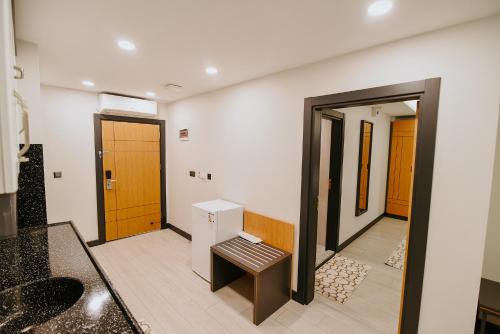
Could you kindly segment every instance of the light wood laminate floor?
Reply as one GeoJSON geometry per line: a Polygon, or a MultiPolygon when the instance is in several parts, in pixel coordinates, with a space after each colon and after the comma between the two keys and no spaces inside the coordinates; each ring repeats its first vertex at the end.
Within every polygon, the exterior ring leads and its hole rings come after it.
{"type": "Polygon", "coordinates": [[[244,278],[212,294],[208,283],[191,271],[191,243],[171,230],[163,230],[107,243],[91,249],[134,316],[151,324],[155,334],[170,333],[205,333],[222,334],[263,333],[291,334],[306,333],[317,334],[333,333],[352,334],[367,333],[396,333],[402,275],[402,271],[383,265],[386,259],[405,235],[405,222],[384,218],[340,253],[368,264],[372,267],[367,277],[344,305],[317,295],[313,302],[306,306],[291,301],[257,327],[251,322],[252,304],[245,296],[249,295],[244,278]]]}

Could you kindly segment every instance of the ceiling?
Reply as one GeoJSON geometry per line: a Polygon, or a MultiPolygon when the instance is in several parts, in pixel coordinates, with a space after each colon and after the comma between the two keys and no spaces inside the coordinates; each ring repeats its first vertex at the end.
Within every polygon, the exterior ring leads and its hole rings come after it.
{"type": "Polygon", "coordinates": [[[105,91],[145,97],[145,91],[155,91],[157,101],[168,102],[337,55],[494,14],[500,12],[500,0],[394,0],[394,9],[384,17],[367,17],[367,6],[374,0],[212,0],[208,1],[182,0],[35,0],[15,0],[16,37],[39,45],[41,80],[43,84],[94,91],[105,91]],[[115,43],[122,38],[133,41],[137,48],[132,53],[119,49],[115,43]],[[184,86],[181,90],[167,90],[162,88],[167,82],[184,86]],[[206,66],[216,66],[220,73],[210,76],[205,73],[206,66]],[[85,79],[95,81],[95,87],[87,88],[80,83],[85,79]]]}
{"type": "Polygon", "coordinates": [[[415,110],[409,105],[404,102],[398,102],[394,103],[389,103],[377,105],[380,107],[380,111],[389,116],[415,116],[416,114],[415,110]]]}

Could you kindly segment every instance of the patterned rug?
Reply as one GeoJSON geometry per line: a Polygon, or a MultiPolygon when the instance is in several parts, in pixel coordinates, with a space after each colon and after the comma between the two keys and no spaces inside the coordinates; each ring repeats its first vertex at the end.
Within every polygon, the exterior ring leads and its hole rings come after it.
{"type": "Polygon", "coordinates": [[[405,258],[406,246],[406,239],[403,239],[397,248],[393,251],[391,255],[385,262],[386,265],[393,267],[400,270],[403,270],[405,258]]]}
{"type": "Polygon", "coordinates": [[[366,277],[368,272],[371,268],[370,266],[337,254],[333,258],[328,261],[316,271],[315,280],[315,292],[343,304],[347,301],[354,291],[366,277]]]}

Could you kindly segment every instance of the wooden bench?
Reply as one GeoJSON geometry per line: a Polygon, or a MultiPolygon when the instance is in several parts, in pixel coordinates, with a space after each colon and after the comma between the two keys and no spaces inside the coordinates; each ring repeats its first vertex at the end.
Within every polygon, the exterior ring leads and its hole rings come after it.
{"type": "Polygon", "coordinates": [[[481,280],[479,295],[478,306],[478,316],[480,320],[480,329],[479,333],[483,334],[485,333],[487,318],[488,316],[492,316],[500,318],[500,283],[483,278],[481,280]]]}
{"type": "Polygon", "coordinates": [[[225,286],[235,280],[243,276],[247,273],[253,276],[253,302],[254,306],[253,319],[254,324],[258,325],[283,305],[291,299],[291,254],[273,247],[264,243],[254,244],[240,237],[237,237],[232,239],[219,243],[211,247],[211,290],[215,291],[225,286]]]}
{"type": "Polygon", "coordinates": [[[215,291],[248,273],[253,279],[253,302],[254,306],[253,319],[254,324],[258,325],[283,305],[291,299],[291,282],[292,260],[294,237],[294,226],[290,224],[248,211],[244,211],[244,230],[260,238],[265,242],[254,244],[244,239],[237,237],[217,244],[211,247],[211,290],[215,291]]]}

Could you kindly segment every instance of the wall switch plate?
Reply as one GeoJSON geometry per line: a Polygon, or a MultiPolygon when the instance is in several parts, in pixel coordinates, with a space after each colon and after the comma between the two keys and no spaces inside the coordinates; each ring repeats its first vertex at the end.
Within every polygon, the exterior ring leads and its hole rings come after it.
{"type": "Polygon", "coordinates": [[[62,178],[62,172],[60,171],[56,171],[58,172],[53,172],[54,179],[55,178],[62,178]]]}
{"type": "Polygon", "coordinates": [[[210,180],[212,179],[212,174],[210,173],[207,174],[207,179],[210,180]]]}
{"type": "Polygon", "coordinates": [[[196,172],[194,171],[189,171],[189,176],[192,177],[196,177],[196,172]]]}

